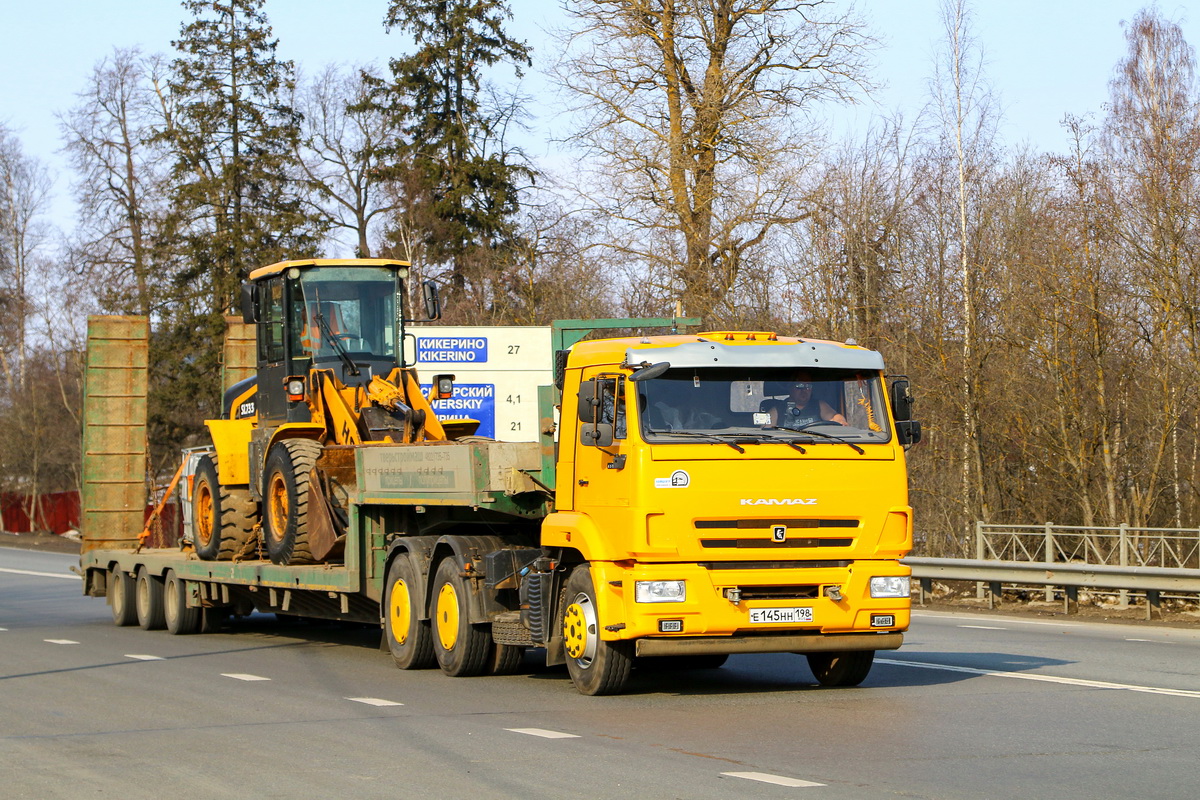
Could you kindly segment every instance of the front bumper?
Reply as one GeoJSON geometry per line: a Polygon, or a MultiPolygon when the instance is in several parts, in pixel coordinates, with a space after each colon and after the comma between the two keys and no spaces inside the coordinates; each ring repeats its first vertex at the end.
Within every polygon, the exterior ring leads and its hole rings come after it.
{"type": "Polygon", "coordinates": [[[910,576],[911,569],[895,561],[860,560],[847,563],[817,563],[810,565],[708,564],[649,564],[591,563],[603,640],[636,639],[638,655],[671,655],[713,653],[802,652],[898,649],[910,619],[910,598],[871,598],[869,584],[871,576],[910,576]],[[635,603],[635,581],[682,580],[686,582],[686,598],[683,602],[635,603]],[[751,622],[752,609],[811,609],[811,622],[751,622]]]}

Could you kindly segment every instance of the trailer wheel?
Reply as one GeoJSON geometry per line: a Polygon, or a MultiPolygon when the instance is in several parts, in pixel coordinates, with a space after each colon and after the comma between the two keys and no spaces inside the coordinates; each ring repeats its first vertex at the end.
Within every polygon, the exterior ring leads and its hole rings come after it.
{"type": "Polygon", "coordinates": [[[186,582],[178,578],[172,569],[165,574],[163,606],[166,629],[170,634],[185,635],[197,633],[201,625],[201,608],[187,607],[187,589],[186,582]]]}
{"type": "Polygon", "coordinates": [[[384,616],[385,636],[392,659],[397,667],[403,669],[424,669],[436,665],[430,621],[420,619],[420,610],[417,606],[418,597],[416,571],[409,556],[402,554],[393,560],[388,569],[385,585],[384,616]]]}
{"type": "Polygon", "coordinates": [[[433,642],[436,659],[443,672],[454,677],[475,676],[483,673],[487,666],[491,640],[487,626],[477,626],[470,623],[468,602],[469,588],[459,569],[454,557],[447,557],[440,563],[436,572],[433,591],[433,642]]]}
{"type": "Polygon", "coordinates": [[[118,626],[131,626],[138,622],[136,607],[136,591],[133,577],[115,565],[110,571],[107,580],[107,598],[111,608],[114,624],[118,626]]]}
{"type": "Polygon", "coordinates": [[[807,654],[807,659],[814,676],[821,686],[834,687],[857,686],[866,678],[872,667],[875,651],[867,650],[865,651],[825,652],[807,654]]]}
{"type": "Polygon", "coordinates": [[[257,516],[257,508],[247,488],[222,486],[219,482],[217,458],[205,455],[198,461],[193,486],[192,515],[195,551],[201,560],[230,560],[252,535],[257,516]]]}
{"type": "Polygon", "coordinates": [[[315,563],[308,541],[309,532],[308,519],[309,488],[316,461],[323,449],[320,443],[305,439],[289,439],[272,445],[266,461],[263,488],[263,532],[268,556],[273,563],[282,565],[315,563]]]}
{"type": "Polygon", "coordinates": [[[600,638],[595,593],[588,565],[582,564],[575,568],[568,579],[564,591],[564,601],[560,605],[560,619],[568,670],[578,691],[589,696],[621,693],[631,672],[633,643],[629,641],[607,641],[600,638]]]}
{"type": "Polygon", "coordinates": [[[157,630],[165,627],[164,607],[164,591],[162,579],[152,575],[143,567],[138,570],[135,589],[135,604],[138,623],[143,630],[157,630]]]}

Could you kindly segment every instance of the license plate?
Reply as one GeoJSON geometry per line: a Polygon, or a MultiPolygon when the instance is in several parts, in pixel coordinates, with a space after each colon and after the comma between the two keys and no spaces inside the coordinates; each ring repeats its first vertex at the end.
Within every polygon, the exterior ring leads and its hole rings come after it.
{"type": "Polygon", "coordinates": [[[805,623],[813,621],[813,609],[809,607],[778,607],[774,608],[754,608],[749,610],[749,620],[751,624],[796,623],[805,623]]]}

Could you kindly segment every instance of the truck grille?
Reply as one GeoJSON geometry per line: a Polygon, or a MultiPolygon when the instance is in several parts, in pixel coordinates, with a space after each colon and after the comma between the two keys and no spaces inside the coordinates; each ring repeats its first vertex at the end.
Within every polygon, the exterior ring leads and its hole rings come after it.
{"type": "Polygon", "coordinates": [[[855,541],[851,538],[794,538],[779,542],[768,539],[758,539],[740,538],[736,539],[700,539],[703,548],[756,548],[754,549],[837,547],[849,547],[855,541]]]}

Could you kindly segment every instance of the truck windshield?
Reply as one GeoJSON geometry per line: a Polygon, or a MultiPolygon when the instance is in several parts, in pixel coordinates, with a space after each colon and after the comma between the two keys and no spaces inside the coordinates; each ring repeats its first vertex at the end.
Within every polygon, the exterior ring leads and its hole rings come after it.
{"type": "Polygon", "coordinates": [[[711,438],[735,437],[741,443],[780,441],[829,441],[830,437],[853,442],[886,442],[891,439],[880,374],[868,371],[820,369],[802,370],[793,369],[680,368],[669,370],[660,377],[636,382],[640,429],[646,441],[680,443],[697,441],[696,433],[711,438]]]}
{"type": "Polygon", "coordinates": [[[337,341],[343,350],[353,356],[371,355],[391,358],[395,356],[397,338],[395,305],[398,286],[395,271],[382,267],[315,267],[304,272],[298,284],[293,283],[293,352],[311,355],[315,360],[336,359],[338,355],[333,342],[337,341]]]}

